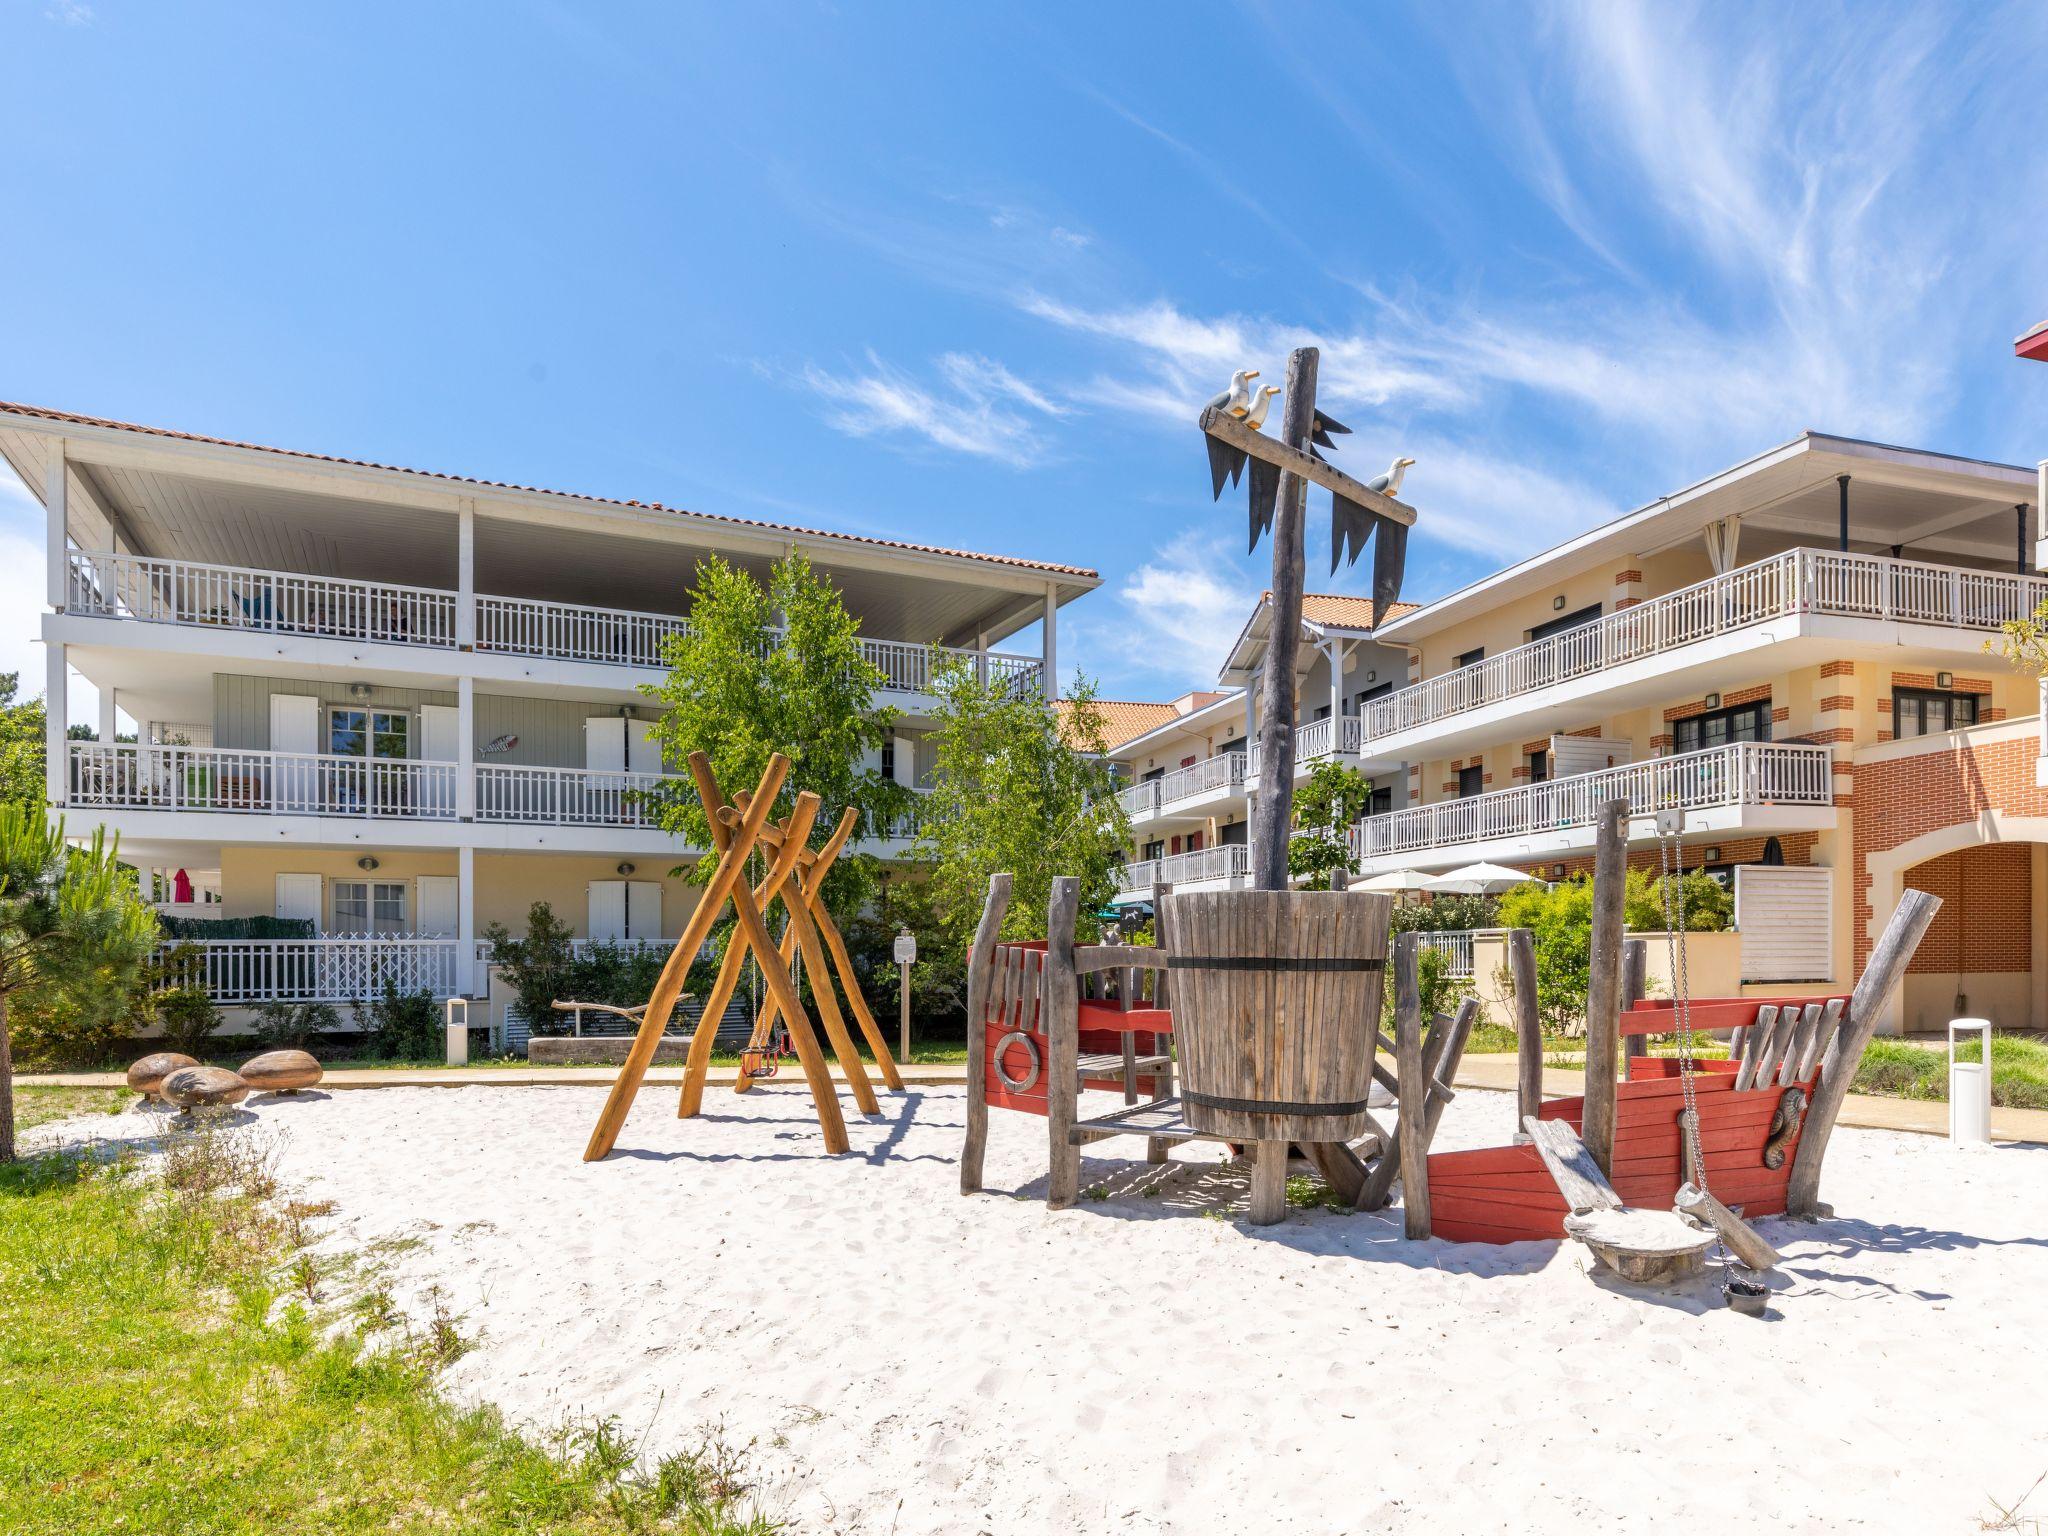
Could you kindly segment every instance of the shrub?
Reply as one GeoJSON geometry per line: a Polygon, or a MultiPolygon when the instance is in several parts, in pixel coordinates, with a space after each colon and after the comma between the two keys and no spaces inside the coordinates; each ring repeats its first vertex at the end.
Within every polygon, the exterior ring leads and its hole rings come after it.
{"type": "MultiPolygon", "coordinates": [[[[1419,947],[1417,959],[1417,978],[1425,1027],[1436,1013],[1453,1014],[1473,988],[1470,980],[1450,975],[1450,957],[1443,952],[1425,945],[1419,947]]],[[[1396,971],[1390,964],[1384,972],[1385,986],[1381,1028],[1392,1037],[1396,1003],[1396,971]]]]}
{"type": "Polygon", "coordinates": [[[1496,898],[1480,895],[1445,895],[1436,895],[1426,902],[1401,902],[1394,907],[1391,925],[1393,932],[1472,930],[1496,926],[1496,898]]]}
{"type": "Polygon", "coordinates": [[[186,985],[171,988],[157,995],[155,1002],[155,1015],[161,1030],[160,1048],[195,1056],[201,1056],[208,1041],[221,1027],[224,1019],[214,1006],[210,993],[202,986],[186,985]]]}
{"type": "Polygon", "coordinates": [[[369,1004],[357,1003],[357,1018],[365,1022],[370,1053],[384,1059],[437,1059],[443,1047],[441,1013],[430,990],[402,993],[387,980],[381,996],[369,1004]]]}
{"type": "Polygon", "coordinates": [[[302,1049],[317,1035],[340,1028],[340,1017],[334,1006],[325,1002],[270,1002],[259,1008],[254,1040],[260,1050],[302,1049]]]}
{"type": "Polygon", "coordinates": [[[492,944],[491,964],[499,968],[518,999],[519,1006],[534,1034],[566,1033],[569,1027],[566,1019],[551,1012],[551,1002],[562,993],[557,990],[559,979],[573,961],[573,929],[556,918],[549,903],[541,901],[530,906],[525,936],[516,938],[501,924],[486,925],[482,936],[492,944]]]}
{"type": "MultiPolygon", "coordinates": [[[[1711,932],[1727,930],[1733,919],[1732,895],[1719,882],[1696,870],[1685,873],[1678,883],[1684,927],[1689,932],[1711,932]]],[[[1624,899],[1624,926],[1631,932],[1663,932],[1669,925],[1665,903],[1666,880],[1645,868],[1632,868],[1627,871],[1624,899]]]]}

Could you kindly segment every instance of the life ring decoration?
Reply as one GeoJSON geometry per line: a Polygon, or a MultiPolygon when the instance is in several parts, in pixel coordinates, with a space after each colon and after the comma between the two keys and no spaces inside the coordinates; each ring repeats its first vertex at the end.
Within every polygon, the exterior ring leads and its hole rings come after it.
{"type": "Polygon", "coordinates": [[[1000,1038],[996,1045],[993,1063],[995,1073],[1005,1088],[1012,1093],[1024,1093],[1037,1085],[1042,1075],[1042,1059],[1036,1042],[1027,1034],[1021,1031],[1011,1031],[1000,1038]],[[1005,1057],[1013,1042],[1024,1047],[1030,1063],[1028,1071],[1020,1078],[1013,1078],[1006,1067],[1005,1057]]]}

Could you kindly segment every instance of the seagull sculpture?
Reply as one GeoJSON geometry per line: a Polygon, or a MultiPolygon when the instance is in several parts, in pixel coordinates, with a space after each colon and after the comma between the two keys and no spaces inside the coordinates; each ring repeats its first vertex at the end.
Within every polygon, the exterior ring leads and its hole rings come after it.
{"type": "Polygon", "coordinates": [[[1417,460],[1403,456],[1395,458],[1387,472],[1366,482],[1368,489],[1393,497],[1398,496],[1407,469],[1415,465],[1417,460]]]}
{"type": "Polygon", "coordinates": [[[1266,386],[1258,391],[1244,419],[1246,425],[1255,430],[1261,430],[1268,413],[1273,398],[1282,392],[1278,386],[1266,386]]]}
{"type": "Polygon", "coordinates": [[[1220,409],[1239,419],[1246,417],[1251,405],[1251,395],[1250,380],[1259,376],[1259,370],[1236,370],[1232,375],[1229,387],[1211,399],[1205,408],[1220,409]]]}

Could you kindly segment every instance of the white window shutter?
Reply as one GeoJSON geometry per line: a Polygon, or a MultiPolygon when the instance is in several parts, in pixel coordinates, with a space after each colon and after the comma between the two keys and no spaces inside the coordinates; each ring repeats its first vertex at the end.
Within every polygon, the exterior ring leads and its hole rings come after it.
{"type": "Polygon", "coordinates": [[[623,772],[626,768],[626,721],[618,716],[588,717],[585,722],[586,768],[594,771],[623,772]]]}
{"type": "Polygon", "coordinates": [[[662,756],[659,744],[651,735],[651,722],[638,720],[624,722],[627,729],[626,745],[627,757],[626,765],[629,771],[638,774],[659,775],[663,770],[662,756]]]}
{"type": "Polygon", "coordinates": [[[1815,866],[1744,866],[1735,868],[1735,921],[1740,934],[1740,977],[1743,982],[1832,982],[1832,869],[1815,866]]]}
{"type": "Polygon", "coordinates": [[[415,931],[421,935],[451,937],[456,934],[458,920],[457,905],[457,876],[424,876],[417,877],[417,916],[415,931]]]}
{"type": "Polygon", "coordinates": [[[278,873],[275,878],[275,916],[281,919],[306,920],[313,923],[317,932],[321,926],[322,912],[322,878],[318,874],[298,873],[278,873]]]}
{"type": "Polygon", "coordinates": [[[270,751],[303,754],[318,753],[322,748],[320,725],[320,700],[315,696],[275,693],[269,699],[270,751]]]}
{"type": "Polygon", "coordinates": [[[625,935],[630,940],[658,940],[662,934],[662,887],[659,882],[633,881],[627,883],[625,935]]]}
{"type": "Polygon", "coordinates": [[[896,783],[907,786],[917,783],[916,763],[916,747],[915,738],[899,733],[894,736],[894,767],[896,783]]]}
{"type": "Polygon", "coordinates": [[[617,880],[590,881],[588,888],[588,935],[592,940],[622,940],[627,934],[627,903],[626,882],[617,880]]]}
{"type": "Polygon", "coordinates": [[[419,755],[424,761],[453,762],[459,759],[459,710],[456,706],[422,704],[420,708],[420,732],[419,755]]]}

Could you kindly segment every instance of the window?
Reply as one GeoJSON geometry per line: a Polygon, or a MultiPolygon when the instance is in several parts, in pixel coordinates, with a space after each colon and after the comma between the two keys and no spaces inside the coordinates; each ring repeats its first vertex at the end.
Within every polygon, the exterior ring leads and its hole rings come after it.
{"type": "Polygon", "coordinates": [[[1475,664],[1484,659],[1485,652],[1483,647],[1468,651],[1457,656],[1454,661],[1454,666],[1461,669],[1475,664]]]}
{"type": "Polygon", "coordinates": [[[1219,749],[1219,755],[1246,751],[1247,737],[1239,736],[1223,743],[1219,749]]]}
{"type": "Polygon", "coordinates": [[[1475,765],[1458,770],[1458,794],[1460,798],[1470,798],[1484,793],[1484,765],[1475,765]]]}
{"type": "Polygon", "coordinates": [[[1594,623],[1601,617],[1602,609],[1597,603],[1534,627],[1529,632],[1530,642],[1538,641],[1594,623]]]}
{"type": "Polygon", "coordinates": [[[410,718],[403,713],[352,708],[334,708],[329,711],[328,752],[333,755],[387,759],[404,759],[410,756],[410,718]]]}
{"type": "Polygon", "coordinates": [[[1978,723],[1979,699],[1978,695],[1915,689],[1897,689],[1893,695],[1893,730],[1895,737],[1906,738],[1958,729],[1978,723]]]}
{"type": "Polygon", "coordinates": [[[1681,753],[1706,750],[1738,742],[1770,740],[1770,703],[1767,698],[1674,721],[1674,752],[1681,753]]]}
{"type": "Polygon", "coordinates": [[[879,771],[882,778],[893,782],[896,778],[896,746],[893,736],[880,746],[880,760],[879,771]]]}
{"type": "Polygon", "coordinates": [[[407,885],[403,882],[338,881],[333,884],[334,932],[345,935],[369,935],[402,934],[409,931],[407,919],[407,885]]]}
{"type": "Polygon", "coordinates": [[[1390,813],[1392,807],[1392,795],[1391,786],[1373,789],[1365,815],[1374,816],[1390,813]]]}
{"type": "Polygon", "coordinates": [[[1161,859],[1166,853],[1166,846],[1163,840],[1154,840],[1143,845],[1142,858],[1147,861],[1161,859]]]}
{"type": "Polygon", "coordinates": [[[1318,721],[1328,719],[1330,715],[1330,706],[1326,703],[1317,706],[1315,710],[1314,719],[1318,721]]]}
{"type": "Polygon", "coordinates": [[[1141,782],[1152,782],[1163,778],[1166,770],[1162,767],[1149,770],[1142,775],[1141,782]]]}
{"type": "Polygon", "coordinates": [[[1550,777],[1550,755],[1547,749],[1539,749],[1528,753],[1529,778],[1532,783],[1546,782],[1550,777]]]}
{"type": "Polygon", "coordinates": [[[1394,683],[1390,680],[1362,690],[1354,698],[1355,712],[1362,714],[1365,705],[1380,698],[1388,696],[1393,691],[1394,683]]]}
{"type": "Polygon", "coordinates": [[[1248,823],[1234,822],[1221,827],[1219,835],[1219,846],[1245,846],[1248,842],[1248,823]]]}

